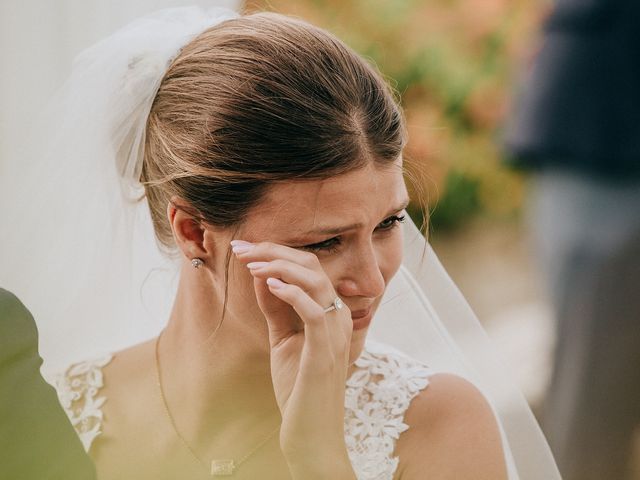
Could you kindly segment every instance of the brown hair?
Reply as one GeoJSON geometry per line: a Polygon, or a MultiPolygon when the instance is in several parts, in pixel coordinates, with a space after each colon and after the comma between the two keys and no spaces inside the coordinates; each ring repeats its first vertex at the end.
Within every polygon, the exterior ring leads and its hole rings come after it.
{"type": "Polygon", "coordinates": [[[385,165],[397,160],[406,141],[402,115],[390,88],[373,67],[331,34],[304,22],[277,14],[259,13],[227,21],[205,31],[184,47],[168,69],[155,99],[148,119],[142,176],[157,238],[164,247],[172,249],[174,242],[165,207],[175,195],[188,203],[189,212],[208,224],[221,227],[239,226],[252,207],[259,202],[269,186],[282,181],[323,179],[362,167],[368,162],[385,165]]]}

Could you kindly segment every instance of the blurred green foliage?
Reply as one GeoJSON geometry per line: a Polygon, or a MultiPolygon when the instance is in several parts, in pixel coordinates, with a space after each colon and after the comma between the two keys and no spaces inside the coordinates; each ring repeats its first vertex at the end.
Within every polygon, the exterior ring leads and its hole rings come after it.
{"type": "Polygon", "coordinates": [[[430,220],[432,225],[439,228],[450,229],[460,224],[480,210],[481,204],[479,194],[479,190],[480,184],[478,179],[455,170],[452,170],[447,174],[445,182],[445,195],[439,201],[436,207],[432,209],[430,220]]]}
{"type": "MultiPolygon", "coordinates": [[[[300,17],[331,31],[375,64],[399,94],[406,117],[409,136],[405,157],[425,180],[421,188],[412,190],[412,199],[421,194],[431,209],[430,230],[434,233],[464,225],[465,220],[479,214],[508,218],[516,214],[522,203],[524,184],[519,174],[505,169],[501,164],[498,142],[498,130],[505,117],[515,75],[524,57],[531,49],[532,38],[545,7],[541,2],[529,0],[271,0],[248,3],[248,10],[271,10],[300,17]]],[[[420,208],[417,200],[410,210],[411,215],[419,217],[420,208]]]]}

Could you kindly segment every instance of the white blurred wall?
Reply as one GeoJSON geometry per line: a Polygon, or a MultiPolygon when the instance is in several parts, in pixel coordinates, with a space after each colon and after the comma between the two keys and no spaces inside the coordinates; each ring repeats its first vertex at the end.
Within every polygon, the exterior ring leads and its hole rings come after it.
{"type": "Polygon", "coordinates": [[[149,12],[168,7],[187,5],[222,5],[236,8],[243,4],[240,0],[46,0],[0,0],[0,176],[10,176],[19,172],[20,152],[25,142],[37,142],[37,132],[31,132],[27,126],[40,107],[67,76],[73,59],[80,51],[135,18],[149,12]]]}

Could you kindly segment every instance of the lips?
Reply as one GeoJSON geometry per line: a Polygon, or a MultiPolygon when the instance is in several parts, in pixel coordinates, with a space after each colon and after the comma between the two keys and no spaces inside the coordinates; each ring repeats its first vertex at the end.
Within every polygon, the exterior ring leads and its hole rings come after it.
{"type": "Polygon", "coordinates": [[[369,308],[355,311],[351,312],[353,327],[353,331],[361,330],[366,328],[370,325],[372,318],[372,310],[370,306],[369,308]]]}
{"type": "Polygon", "coordinates": [[[354,311],[352,311],[351,314],[352,319],[356,319],[361,318],[366,316],[370,313],[371,307],[368,307],[370,308],[354,311]]]}

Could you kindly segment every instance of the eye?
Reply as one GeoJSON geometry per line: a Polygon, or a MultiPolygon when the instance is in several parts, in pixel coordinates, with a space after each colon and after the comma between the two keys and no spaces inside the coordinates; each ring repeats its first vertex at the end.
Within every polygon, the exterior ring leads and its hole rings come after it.
{"type": "Polygon", "coordinates": [[[394,215],[394,216],[389,217],[379,224],[377,228],[383,230],[389,230],[395,227],[400,223],[404,223],[406,216],[404,215],[398,216],[394,215]]]}
{"type": "Polygon", "coordinates": [[[301,247],[302,249],[313,252],[317,252],[324,251],[329,253],[333,253],[337,251],[337,247],[341,242],[339,237],[334,237],[319,243],[314,244],[301,247]]]}
{"type": "MultiPolygon", "coordinates": [[[[321,251],[329,253],[333,253],[337,251],[337,247],[341,242],[341,237],[334,237],[321,242],[301,247],[299,248],[317,253],[321,251]]],[[[405,220],[405,215],[400,216],[394,215],[386,219],[377,226],[376,230],[388,231],[393,229],[405,220]]]]}

